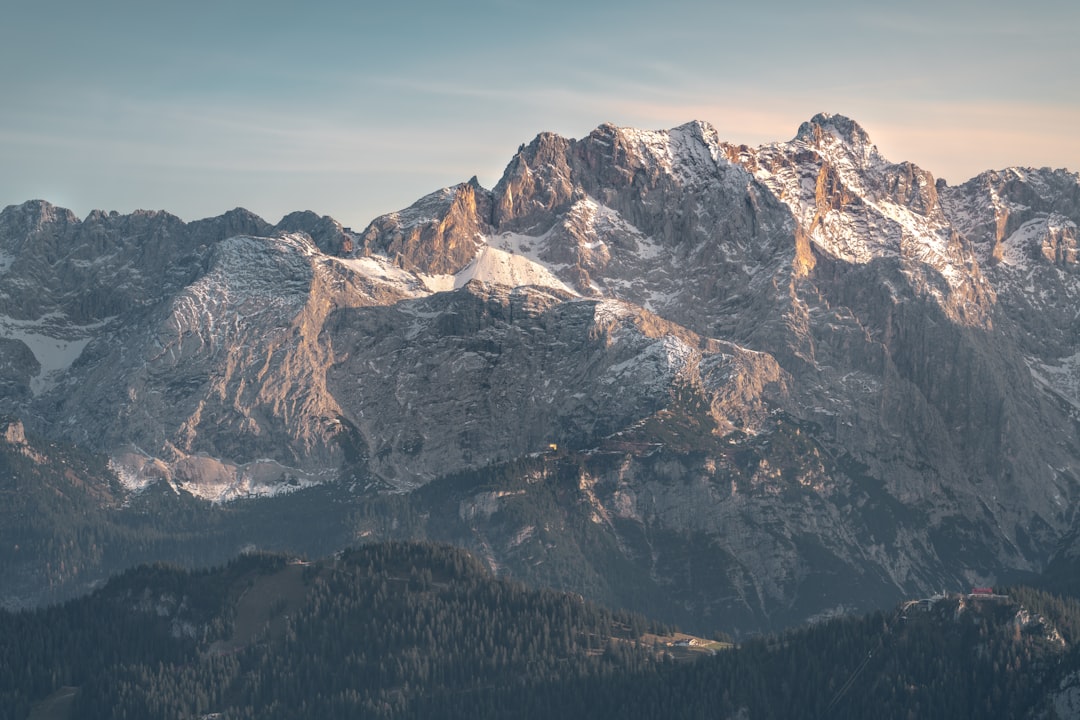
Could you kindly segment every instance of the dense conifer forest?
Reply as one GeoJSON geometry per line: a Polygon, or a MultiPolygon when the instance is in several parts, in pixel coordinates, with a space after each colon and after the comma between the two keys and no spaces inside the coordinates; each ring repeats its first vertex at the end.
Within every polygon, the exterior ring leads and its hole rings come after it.
{"type": "Polygon", "coordinates": [[[572,594],[530,588],[492,576],[476,558],[460,550],[428,543],[384,543],[362,546],[310,564],[278,555],[248,554],[213,570],[189,571],[162,564],[127,571],[91,595],[45,609],[0,615],[0,718],[162,718],[406,718],[593,717],[902,718],[1025,717],[1047,708],[1064,675],[1080,666],[1074,642],[1080,637],[1080,602],[1029,588],[1010,588],[1006,597],[954,596],[904,605],[889,612],[837,619],[781,635],[748,640],[735,647],[717,644],[689,654],[669,628],[631,613],[611,611],[572,594]]]}

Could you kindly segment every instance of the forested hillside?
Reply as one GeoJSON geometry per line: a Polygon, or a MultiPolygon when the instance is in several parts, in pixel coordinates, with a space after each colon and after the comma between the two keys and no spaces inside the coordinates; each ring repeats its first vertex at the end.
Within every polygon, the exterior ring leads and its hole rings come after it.
{"type": "Polygon", "coordinates": [[[0,614],[0,718],[24,719],[34,711],[56,718],[244,718],[338,717],[410,718],[699,717],[796,718],[845,717],[905,718],[1027,717],[1060,703],[1062,681],[1080,666],[1075,644],[1080,632],[1080,603],[1023,587],[995,597],[949,596],[906,604],[890,612],[833,620],[778,636],[753,639],[735,647],[682,636],[637,615],[607,610],[571,594],[533,589],[491,576],[476,557],[439,545],[388,543],[348,550],[331,559],[308,563],[273,555],[247,555],[215,570],[188,571],[162,565],[141,567],[117,577],[93,594],[49,609],[0,614]]]}

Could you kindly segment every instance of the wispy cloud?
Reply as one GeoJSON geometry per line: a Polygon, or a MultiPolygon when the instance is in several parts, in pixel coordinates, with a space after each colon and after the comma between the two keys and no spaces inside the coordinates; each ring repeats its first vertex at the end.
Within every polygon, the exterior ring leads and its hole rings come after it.
{"type": "Polygon", "coordinates": [[[1011,2],[1006,3],[987,0],[963,0],[949,3],[929,2],[883,5],[861,3],[851,9],[851,15],[861,27],[871,32],[940,39],[976,38],[985,43],[1008,39],[1017,40],[1034,39],[1071,34],[1070,23],[1055,22],[1076,11],[1066,3],[1043,0],[1031,0],[1022,8],[1011,2]]]}
{"type": "Polygon", "coordinates": [[[967,6],[921,0],[888,7],[838,0],[810,6],[790,0],[733,6],[675,0],[662,9],[644,2],[569,3],[543,9],[515,0],[432,6],[417,19],[414,7],[345,5],[303,9],[284,2],[262,7],[239,0],[221,10],[228,22],[208,23],[185,7],[112,17],[87,8],[74,21],[44,28],[32,7],[1,29],[0,60],[35,71],[0,78],[0,192],[1,202],[25,200],[26,193],[67,184],[95,205],[191,208],[250,204],[284,213],[299,206],[316,206],[355,224],[412,202],[418,195],[476,174],[493,184],[518,145],[544,130],[579,138],[602,122],[664,129],[695,119],[711,122],[726,141],[754,144],[787,139],[816,111],[842,112],[861,122],[889,158],[911,160],[951,180],[1010,163],[1079,166],[1080,88],[1066,76],[1080,61],[1080,47],[1068,37],[1080,16],[1075,2],[1032,0],[1023,7],[1000,0],[962,0],[967,6]],[[159,38],[152,31],[170,23],[178,31],[159,38]]]}

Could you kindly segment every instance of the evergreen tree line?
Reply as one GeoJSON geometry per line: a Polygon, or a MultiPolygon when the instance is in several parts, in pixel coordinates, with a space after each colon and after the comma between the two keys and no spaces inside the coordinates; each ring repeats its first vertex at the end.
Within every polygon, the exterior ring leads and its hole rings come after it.
{"type": "Polygon", "coordinates": [[[647,633],[665,634],[673,630],[634,614],[609,610],[570,594],[535,589],[492,577],[477,559],[461,550],[428,543],[381,543],[355,548],[299,569],[279,555],[247,555],[214,570],[191,571],[163,565],[141,567],[118,576],[94,594],[44,610],[0,614],[0,720],[28,718],[32,706],[63,686],[77,687],[71,718],[197,718],[219,712],[222,718],[364,717],[381,718],[592,717],[601,718],[718,717],[787,718],[928,718],[1021,717],[1041,709],[1062,675],[1080,664],[1071,644],[1080,626],[1080,603],[1029,588],[1011,588],[1011,600],[946,600],[930,608],[838,619],[768,638],[759,638],[693,662],[675,662],[665,646],[643,640],[647,633]],[[269,596],[267,589],[290,572],[300,588],[299,600],[269,596]],[[266,612],[265,626],[244,637],[241,629],[254,602],[266,612]],[[1043,622],[1020,623],[1018,599],[1043,622]]]}

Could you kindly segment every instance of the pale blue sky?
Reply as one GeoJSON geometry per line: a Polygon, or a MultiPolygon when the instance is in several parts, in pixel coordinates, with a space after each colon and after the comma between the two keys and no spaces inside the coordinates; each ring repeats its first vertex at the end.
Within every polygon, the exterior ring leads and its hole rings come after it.
{"type": "Polygon", "coordinates": [[[274,223],[286,212],[308,208],[359,229],[377,214],[405,207],[422,194],[476,176],[491,188],[518,146],[545,129],[580,138],[602,122],[665,129],[696,118],[713,123],[725,140],[751,144],[792,138],[799,124],[819,111],[844,113],[859,121],[888,158],[912,161],[955,184],[985,169],[1022,165],[1080,168],[1079,6],[1070,0],[954,2],[918,0],[890,6],[840,1],[727,3],[674,0],[667,2],[468,0],[457,2],[326,2],[232,1],[172,3],[6,0],[0,24],[0,207],[40,197],[84,215],[91,210],[166,209],[189,221],[244,206],[274,223]]]}

